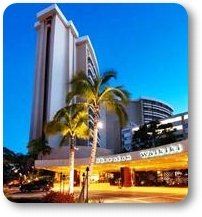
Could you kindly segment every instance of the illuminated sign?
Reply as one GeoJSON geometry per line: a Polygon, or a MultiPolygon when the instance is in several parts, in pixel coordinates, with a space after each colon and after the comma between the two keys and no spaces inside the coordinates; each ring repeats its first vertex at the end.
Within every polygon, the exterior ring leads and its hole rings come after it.
{"type": "Polygon", "coordinates": [[[182,152],[183,149],[181,144],[177,144],[179,145],[172,145],[164,147],[154,149],[150,150],[142,151],[140,153],[140,157],[143,158],[149,158],[161,156],[174,154],[182,152]]]}
{"type": "Polygon", "coordinates": [[[108,157],[100,157],[96,158],[96,162],[97,164],[110,163],[119,162],[128,161],[132,160],[132,158],[130,154],[126,154],[128,155],[120,155],[108,157]]]}

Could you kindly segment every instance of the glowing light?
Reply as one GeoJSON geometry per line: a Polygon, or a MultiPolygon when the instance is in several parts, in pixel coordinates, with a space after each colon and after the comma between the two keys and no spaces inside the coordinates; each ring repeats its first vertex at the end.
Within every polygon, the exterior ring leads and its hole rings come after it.
{"type": "Polygon", "coordinates": [[[100,120],[98,123],[98,128],[101,129],[103,128],[103,124],[100,120]]]}

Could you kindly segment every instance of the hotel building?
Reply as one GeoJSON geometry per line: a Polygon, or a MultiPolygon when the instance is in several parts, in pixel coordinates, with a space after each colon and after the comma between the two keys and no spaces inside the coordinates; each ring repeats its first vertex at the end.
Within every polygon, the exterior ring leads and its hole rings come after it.
{"type": "MultiPolygon", "coordinates": [[[[43,129],[45,123],[51,120],[57,111],[61,108],[65,106],[65,100],[66,94],[70,89],[69,83],[74,75],[76,73],[82,71],[87,74],[90,78],[95,77],[99,72],[97,59],[91,42],[88,36],[79,37],[79,34],[72,21],[68,21],[57,6],[58,5],[53,5],[38,13],[37,16],[38,21],[35,25],[38,37],[37,48],[37,57],[36,64],[35,83],[33,101],[32,117],[30,135],[30,140],[44,136],[43,129]]],[[[106,135],[105,128],[99,131],[98,140],[98,146],[104,148],[106,141],[106,135]]],[[[48,138],[49,145],[52,147],[58,146],[60,140],[60,136],[57,136],[48,138]]],[[[78,145],[91,146],[90,141],[77,141],[78,145]]],[[[93,120],[92,113],[89,108],[89,124],[91,127],[93,120]]],[[[104,110],[100,113],[102,122],[105,122],[104,117],[105,113],[104,110]]]]}
{"type": "MultiPolygon", "coordinates": [[[[35,85],[32,118],[30,136],[30,140],[44,136],[43,131],[44,123],[52,119],[57,110],[65,106],[65,98],[66,94],[70,89],[69,83],[75,73],[81,70],[90,77],[95,76],[99,71],[98,64],[94,49],[88,36],[79,37],[78,32],[72,21],[67,20],[60,10],[57,5],[53,5],[48,8],[38,13],[37,16],[38,21],[35,25],[38,34],[35,85]]],[[[123,186],[127,187],[135,185],[173,185],[180,183],[187,186],[188,150],[188,141],[186,140],[160,147],[134,152],[123,154],[118,154],[121,150],[121,130],[118,122],[118,118],[113,114],[106,112],[103,108],[100,115],[103,127],[99,132],[99,137],[96,161],[91,182],[106,182],[115,186],[120,178],[123,186]],[[151,180],[149,184],[147,180],[151,180]]],[[[69,147],[66,145],[59,149],[58,145],[61,138],[57,136],[52,138],[48,138],[48,142],[52,149],[50,155],[39,155],[35,163],[36,169],[47,169],[55,172],[57,177],[62,173],[68,175],[69,155],[69,147]]],[[[144,99],[140,99],[138,103],[130,102],[137,106],[133,108],[128,107],[129,118],[132,124],[139,125],[160,117],[164,118],[172,115],[172,109],[163,103],[152,100],[144,99]]],[[[75,154],[75,177],[76,183],[80,184],[83,173],[88,165],[91,148],[91,141],[83,142],[77,140],[77,145],[78,149],[75,154]]],[[[92,123],[91,111],[89,111],[89,119],[92,123]]]]}

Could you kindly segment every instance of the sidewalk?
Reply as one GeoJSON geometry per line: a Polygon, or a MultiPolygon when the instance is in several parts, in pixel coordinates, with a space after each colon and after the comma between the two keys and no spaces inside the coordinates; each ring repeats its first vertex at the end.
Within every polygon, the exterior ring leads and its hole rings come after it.
{"type": "MultiPolygon", "coordinates": [[[[120,192],[118,193],[125,192],[130,192],[149,193],[158,193],[169,194],[186,195],[188,192],[188,188],[176,187],[163,187],[153,186],[145,187],[140,186],[128,187],[124,187],[120,188],[117,186],[113,186],[108,183],[98,183],[94,184],[90,184],[89,188],[89,192],[94,192],[98,191],[107,192],[120,192]]],[[[53,190],[56,191],[60,191],[60,187],[59,184],[55,184],[53,190]]],[[[74,187],[74,191],[76,192],[80,192],[81,191],[81,187],[74,187]]],[[[68,188],[67,183],[65,186],[65,192],[68,188]]]]}

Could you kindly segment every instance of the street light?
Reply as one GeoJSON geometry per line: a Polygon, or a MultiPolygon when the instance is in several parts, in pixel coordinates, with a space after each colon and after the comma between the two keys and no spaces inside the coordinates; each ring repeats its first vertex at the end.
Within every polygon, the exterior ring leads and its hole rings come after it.
{"type": "Polygon", "coordinates": [[[63,193],[64,195],[64,191],[65,179],[66,176],[64,174],[62,175],[63,185],[63,193]]]}
{"type": "Polygon", "coordinates": [[[60,174],[60,192],[61,194],[61,190],[62,180],[62,171],[60,174]]]}
{"type": "Polygon", "coordinates": [[[99,121],[97,126],[98,126],[99,129],[102,129],[103,127],[103,123],[100,121],[99,121]]]}
{"type": "Polygon", "coordinates": [[[88,175],[89,171],[89,167],[87,167],[86,170],[86,186],[87,184],[86,188],[86,192],[87,190],[86,195],[86,201],[88,204],[88,183],[89,185],[88,177],[89,179],[88,175]]]}
{"type": "Polygon", "coordinates": [[[83,192],[82,197],[82,201],[84,201],[85,197],[85,180],[86,182],[85,177],[85,173],[82,174],[83,178],[82,186],[83,192]]]}

